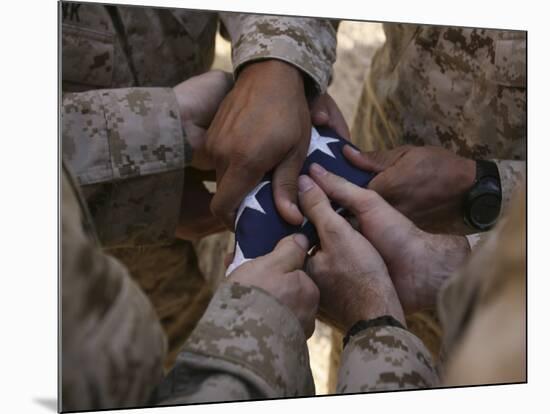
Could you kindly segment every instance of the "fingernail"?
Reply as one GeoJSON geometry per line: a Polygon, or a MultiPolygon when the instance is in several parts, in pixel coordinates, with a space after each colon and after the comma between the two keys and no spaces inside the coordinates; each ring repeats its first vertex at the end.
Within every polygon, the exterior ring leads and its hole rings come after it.
{"type": "Polygon", "coordinates": [[[316,116],[319,117],[328,118],[329,116],[327,112],[323,110],[321,110],[316,112],[316,116]]]}
{"type": "Polygon", "coordinates": [[[305,250],[307,250],[309,246],[309,242],[306,236],[301,233],[298,233],[294,235],[294,239],[297,244],[305,250]]]}
{"type": "Polygon", "coordinates": [[[313,187],[313,182],[309,176],[305,175],[301,175],[298,180],[298,184],[299,192],[303,193],[309,190],[313,187]]]}
{"type": "Polygon", "coordinates": [[[321,176],[325,175],[327,172],[327,170],[325,169],[320,165],[316,163],[313,163],[310,168],[311,171],[314,175],[321,176]]]}
{"type": "Polygon", "coordinates": [[[356,155],[360,154],[360,151],[350,145],[346,145],[346,148],[348,148],[348,151],[353,154],[356,155]]]}

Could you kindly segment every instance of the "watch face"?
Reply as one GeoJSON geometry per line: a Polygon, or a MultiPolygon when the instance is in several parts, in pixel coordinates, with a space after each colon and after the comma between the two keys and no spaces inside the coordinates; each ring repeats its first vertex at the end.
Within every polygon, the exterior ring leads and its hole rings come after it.
{"type": "Polygon", "coordinates": [[[484,194],[477,197],[471,205],[470,216],[472,223],[479,227],[483,228],[491,226],[496,220],[500,211],[500,198],[494,194],[484,194]]]}

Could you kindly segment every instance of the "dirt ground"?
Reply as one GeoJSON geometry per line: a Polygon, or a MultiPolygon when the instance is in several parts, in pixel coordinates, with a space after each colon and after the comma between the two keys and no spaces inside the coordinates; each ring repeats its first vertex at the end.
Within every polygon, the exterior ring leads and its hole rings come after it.
{"type": "MultiPolygon", "coordinates": [[[[340,25],[338,32],[337,60],[334,66],[334,76],[329,92],[339,106],[347,122],[351,126],[362,88],[363,81],[368,71],[372,57],[376,49],[382,45],[385,39],[381,24],[377,23],[343,21],[340,25]]],[[[334,393],[335,388],[338,362],[341,348],[341,334],[322,322],[317,321],[314,334],[308,341],[312,371],[318,395],[334,393]]],[[[222,279],[224,274],[223,257],[232,250],[234,241],[232,233],[224,232],[203,239],[196,244],[200,265],[206,277],[214,283],[222,279]]],[[[231,71],[231,56],[229,43],[218,35],[216,42],[216,55],[213,68],[231,71]]]]}

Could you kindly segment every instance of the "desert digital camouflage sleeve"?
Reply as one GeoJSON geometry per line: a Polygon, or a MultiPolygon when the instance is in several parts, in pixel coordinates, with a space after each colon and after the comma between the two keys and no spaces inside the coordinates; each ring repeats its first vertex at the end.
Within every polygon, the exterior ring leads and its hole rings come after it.
{"type": "Polygon", "coordinates": [[[407,330],[399,327],[391,326],[368,327],[352,336],[343,351],[338,377],[337,393],[354,393],[379,391],[426,388],[436,386],[438,382],[438,375],[434,366],[430,353],[421,340],[407,330]]]}
{"type": "Polygon", "coordinates": [[[219,401],[241,400],[312,395],[315,391],[310,367],[305,335],[296,317],[273,297],[262,290],[224,281],[214,296],[207,310],[181,351],[174,367],[157,390],[156,401],[161,405],[219,401]]]}
{"type": "Polygon", "coordinates": [[[501,215],[511,208],[510,201],[512,197],[520,187],[526,176],[526,161],[512,160],[494,159],[498,169],[501,182],[502,200],[501,215]]]}
{"type": "Polygon", "coordinates": [[[332,66],[336,58],[336,34],[335,25],[326,19],[261,15],[232,13],[220,13],[220,17],[228,32],[232,42],[232,56],[234,72],[238,73],[240,67],[249,62],[269,58],[273,58],[285,61],[297,67],[310,77],[313,82],[317,93],[325,93],[332,76],[332,66]]]}
{"type": "Polygon", "coordinates": [[[132,280],[124,266],[113,258],[103,253],[96,239],[84,205],[78,198],[78,189],[72,183],[72,177],[63,169],[61,195],[62,199],[61,210],[61,327],[60,367],[61,373],[61,407],[63,411],[109,409],[137,406],[147,402],[152,391],[162,376],[162,363],[166,346],[165,338],[156,314],[147,298],[132,280]]]}
{"type": "Polygon", "coordinates": [[[183,169],[190,157],[179,117],[179,111],[175,96],[171,88],[122,88],[89,91],[80,93],[64,93],[62,103],[62,156],[74,173],[83,191],[91,210],[102,245],[109,247],[145,245],[159,243],[173,238],[180,209],[183,186],[183,169]],[[106,224],[102,226],[102,217],[106,224]]]}

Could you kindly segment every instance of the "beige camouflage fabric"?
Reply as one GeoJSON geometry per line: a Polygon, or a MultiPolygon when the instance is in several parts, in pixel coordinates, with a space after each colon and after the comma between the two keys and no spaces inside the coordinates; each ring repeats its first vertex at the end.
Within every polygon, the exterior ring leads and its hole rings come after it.
{"type": "Polygon", "coordinates": [[[420,339],[407,330],[397,327],[386,326],[368,328],[351,337],[343,352],[338,376],[337,393],[353,393],[374,391],[429,388],[437,384],[438,378],[431,355],[420,339]]]}
{"type": "MultiPolygon", "coordinates": [[[[407,24],[385,23],[386,42],[376,53],[360,99],[352,131],[353,140],[364,150],[383,150],[406,144],[442,146],[462,156],[474,159],[492,159],[497,163],[502,185],[502,214],[509,208],[510,198],[526,171],[526,32],[407,24]]],[[[438,322],[434,310],[408,317],[408,322],[417,333],[421,332],[433,355],[439,352],[438,322]]],[[[473,250],[482,238],[480,234],[468,234],[467,239],[473,250]]],[[[473,229],[463,226],[459,229],[449,229],[450,232],[472,233],[473,229]]]]}
{"type": "Polygon", "coordinates": [[[109,409],[161,404],[176,404],[306,395],[314,394],[305,336],[299,322],[292,312],[264,291],[226,281],[221,285],[179,356],[175,368],[163,379],[163,362],[167,348],[166,336],[151,302],[132,278],[123,264],[103,252],[94,231],[91,217],[87,211],[85,202],[68,170],[64,166],[62,176],[62,213],[61,380],[60,402],[62,411],[109,409]]]}
{"type": "Polygon", "coordinates": [[[510,212],[503,217],[498,226],[485,237],[476,250],[468,264],[445,286],[439,299],[439,314],[446,329],[443,338],[443,348],[448,360],[445,366],[444,384],[449,385],[526,382],[526,348],[527,344],[526,313],[526,265],[526,195],[525,188],[523,184],[513,197],[510,212]]]}
{"type": "Polygon", "coordinates": [[[497,159],[503,187],[503,205],[507,205],[516,185],[525,173],[526,145],[526,32],[390,23],[383,25],[387,41],[374,56],[370,73],[366,81],[353,128],[353,136],[365,150],[382,149],[405,144],[442,146],[462,156],[474,159],[497,159]]]}
{"type": "Polygon", "coordinates": [[[249,15],[129,6],[112,6],[63,2],[60,6],[61,31],[62,115],[62,155],[81,187],[104,251],[120,260],[152,302],[168,337],[169,349],[164,363],[167,368],[173,363],[181,346],[206,307],[213,291],[200,271],[192,242],[173,240],[184,186],[184,169],[192,155],[178,119],[179,113],[171,87],[210,68],[214,57],[216,31],[220,25],[231,37],[234,68],[236,72],[246,63],[267,58],[281,59],[297,66],[307,75],[312,92],[324,92],[331,76],[335,52],[335,28],[323,19],[249,15]]]}
{"type": "Polygon", "coordinates": [[[62,410],[84,410],[104,408],[121,408],[143,403],[148,400],[155,386],[162,378],[162,364],[166,348],[164,333],[154,310],[149,301],[121,263],[103,253],[100,247],[84,202],[79,193],[78,188],[67,170],[63,169],[61,188],[62,211],[61,234],[61,374],[60,401],[62,410]]]}
{"type": "Polygon", "coordinates": [[[439,374],[428,351],[420,340],[410,331],[396,327],[371,327],[359,332],[350,339],[342,354],[337,391],[343,393],[425,388],[446,385],[467,385],[526,382],[526,224],[525,191],[513,197],[513,207],[473,254],[467,264],[449,280],[440,293],[438,310],[443,326],[444,349],[442,362],[439,374]]]}
{"type": "Polygon", "coordinates": [[[179,404],[183,403],[239,400],[314,395],[315,390],[310,367],[305,335],[297,319],[292,312],[263,290],[225,281],[220,286],[204,315],[184,346],[173,369],[157,390],[156,400],[162,404],[179,404]]]}

